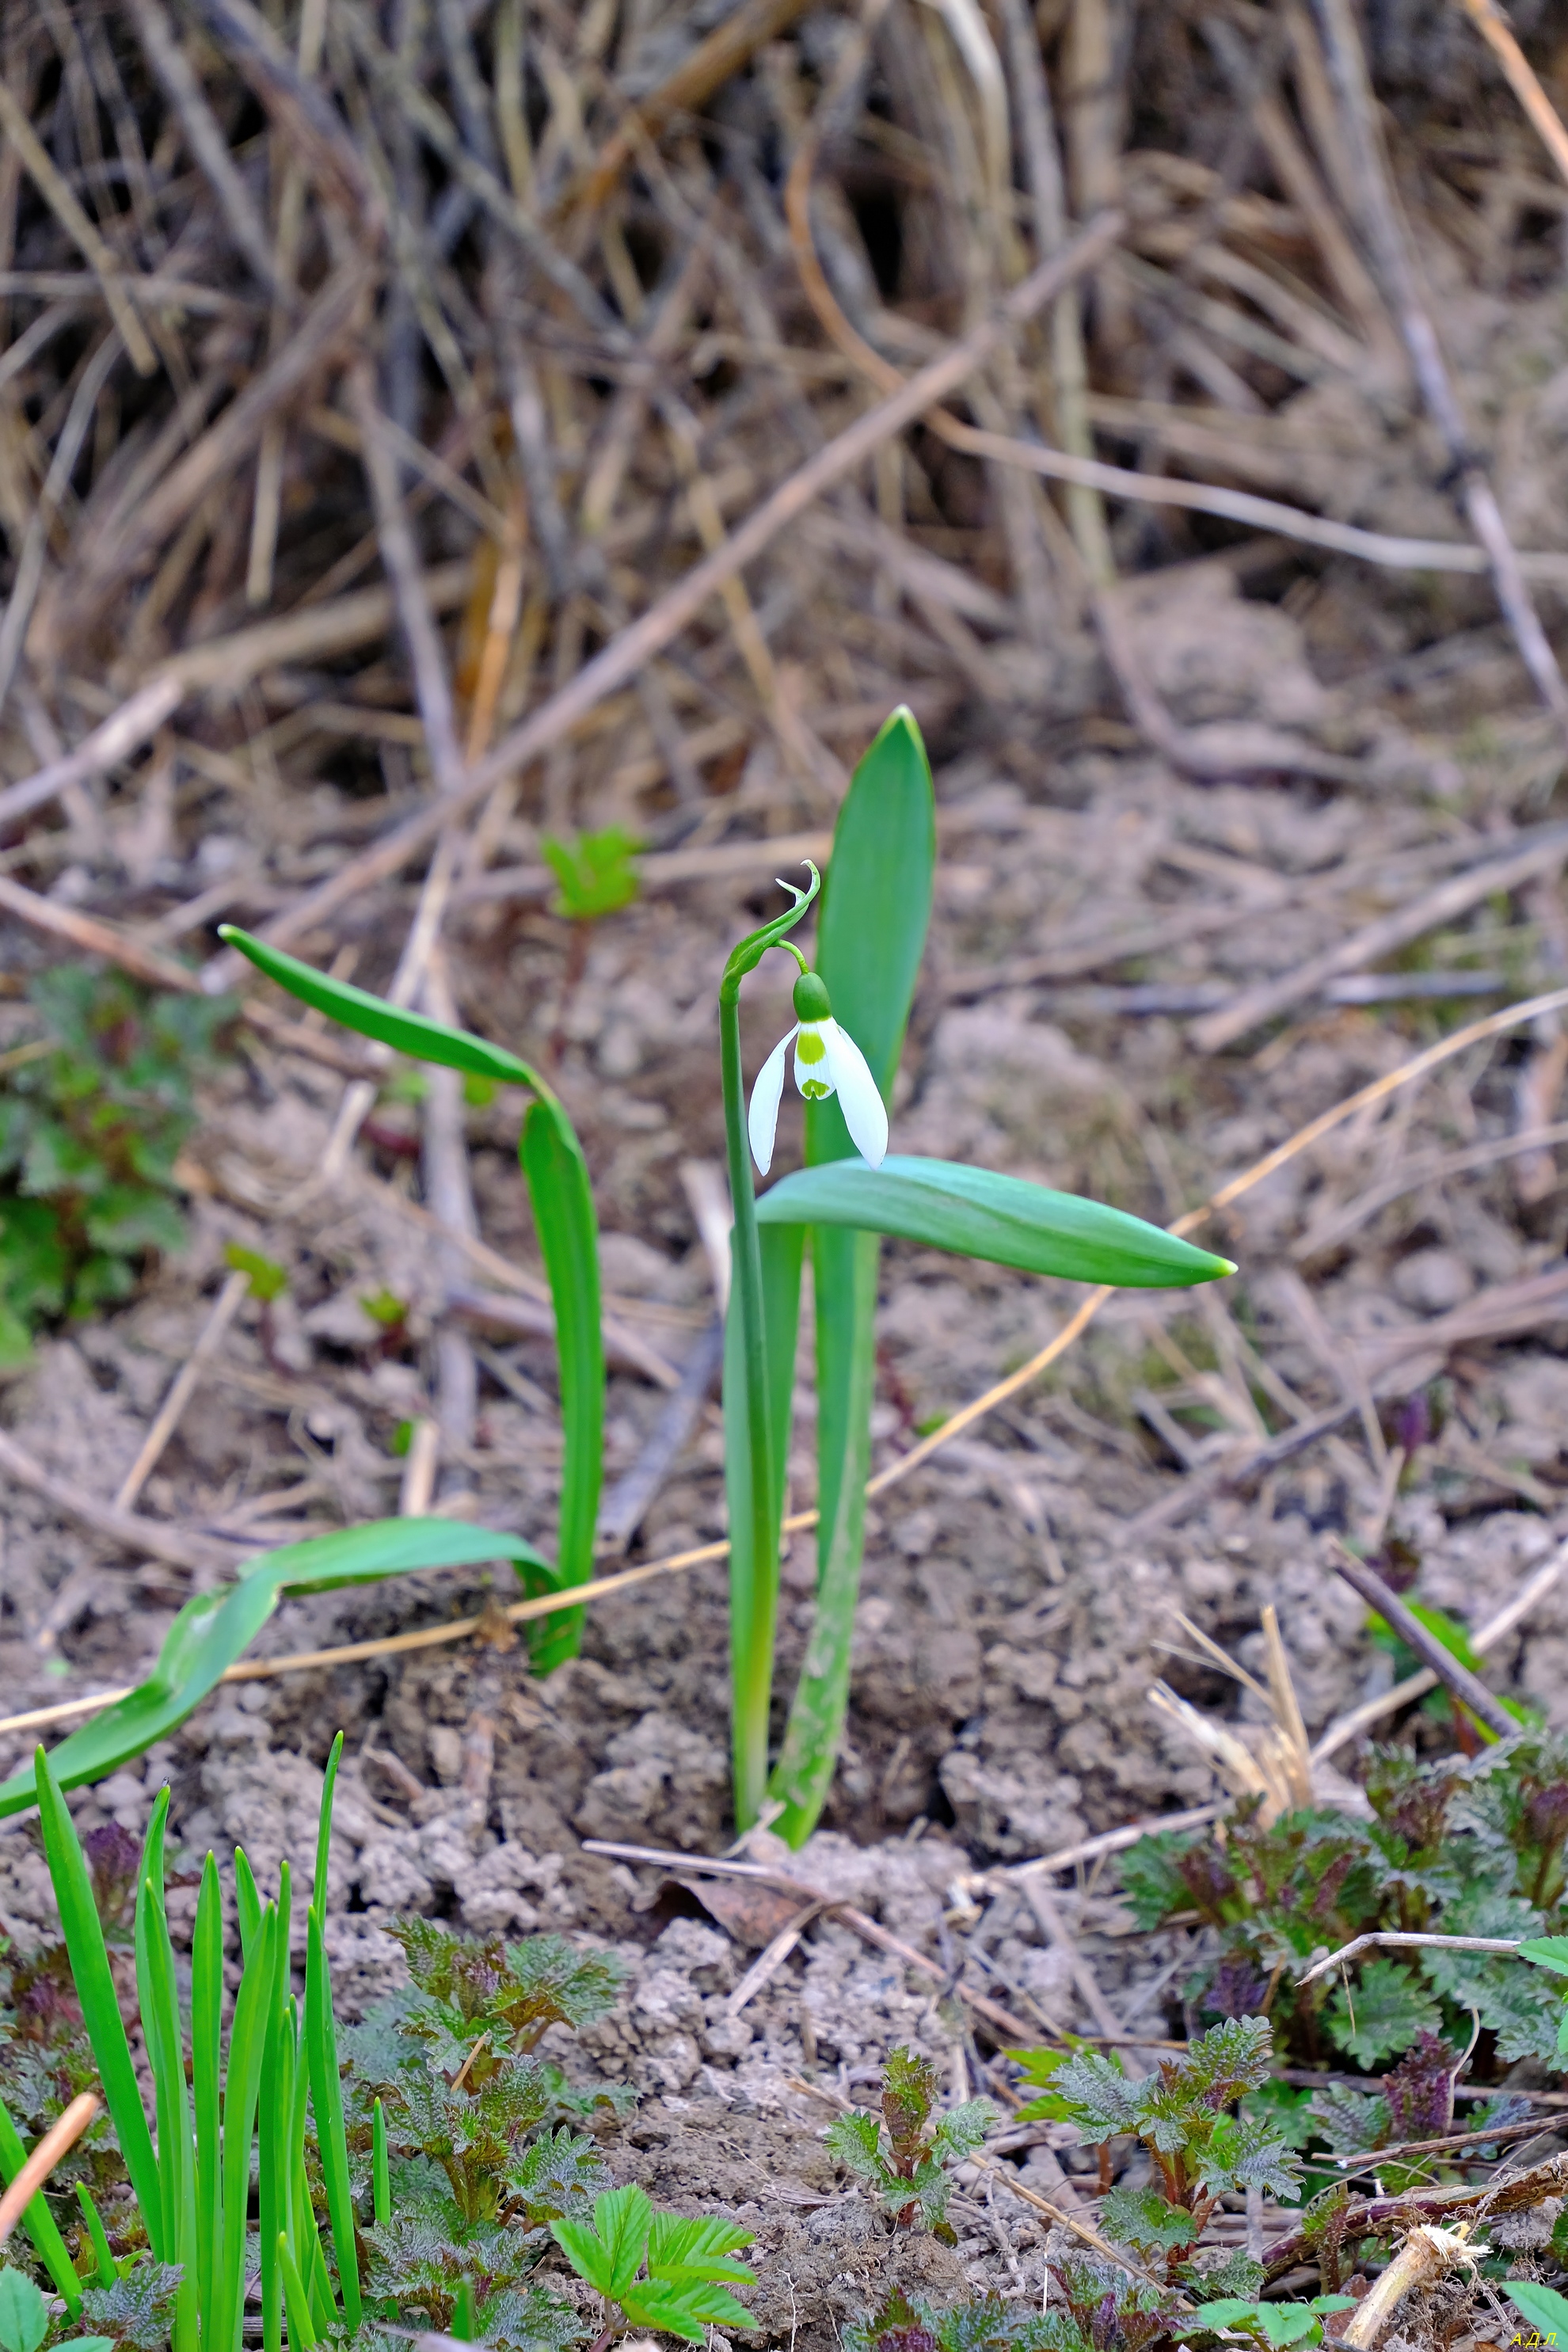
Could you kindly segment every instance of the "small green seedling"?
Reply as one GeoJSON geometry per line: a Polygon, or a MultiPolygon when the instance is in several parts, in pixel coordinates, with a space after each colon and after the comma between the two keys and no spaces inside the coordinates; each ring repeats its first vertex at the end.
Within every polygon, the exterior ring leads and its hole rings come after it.
{"type": "Polygon", "coordinates": [[[891,2051],[884,2067],[880,2116],[860,2111],[838,2117],[826,2135],[828,2150],[870,2190],[899,2228],[910,2230],[918,2220],[950,2243],[954,2236],[945,2218],[952,2185],[949,2171],[978,2147],[1001,2114],[988,2097],[965,2101],[931,2124],[940,2083],[935,2064],[900,2046],[891,2051]]]}
{"type": "Polygon", "coordinates": [[[844,2352],[1056,2352],[1064,2341],[1060,2314],[1041,2315],[1022,2306],[1007,2306],[992,2294],[940,2311],[921,2299],[912,2304],[896,2289],[872,2317],[845,2328],[842,2339],[844,2352]]]}
{"type": "Polygon", "coordinates": [[[288,1288],[288,1274],[285,1268],[261,1253],[237,1243],[230,1243],[224,1251],[225,1262],[232,1271],[244,1274],[248,1279],[248,1295],[266,1307],[274,1303],[288,1288]]]}
{"type": "Polygon", "coordinates": [[[755,2273],[731,2260],[733,2251],[750,2243],[753,2233],[721,2219],[657,2212],[644,2190],[635,2185],[604,2192],[594,2200],[592,2221],[557,2220],[551,2231],[575,2272],[616,2307],[590,2352],[604,2352],[627,2326],[653,2327],[700,2344],[710,2326],[751,2327],[752,2315],[723,2283],[754,2284],[755,2273]]]}
{"type": "Polygon", "coordinates": [[[1324,2342],[1323,2317],[1355,2306],[1353,2297],[1325,2294],[1307,2303],[1266,2303],[1237,2298],[1217,2298],[1205,2305],[1197,2315],[1180,2323],[1178,2332],[1185,2340],[1222,2329],[1240,2333],[1254,2343],[1273,2347],[1317,2347],[1324,2342]]]}
{"type": "Polygon", "coordinates": [[[633,860],[640,848],[635,837],[617,824],[598,831],[580,834],[573,844],[547,836],[541,841],[541,853],[557,878],[558,889],[550,901],[551,913],[576,922],[593,921],[619,911],[637,899],[641,887],[633,860]]]}
{"type": "Polygon", "coordinates": [[[12,1059],[0,1086],[0,1369],[26,1361],[37,1329],[61,1315],[82,1317],[129,1296],[149,1255],[180,1248],[185,1229],[176,1202],[175,1157],[192,1125],[191,1081],[211,1056],[216,1033],[234,1015],[234,1001],[151,993],[122,975],[68,964],[37,976],[29,993],[49,1033],[37,1053],[12,1059]]]}
{"type": "MultiPolygon", "coordinates": [[[[1197,2238],[1222,2197],[1257,2188],[1290,2201],[1298,2193],[1300,2168],[1271,2116],[1238,2118],[1228,2110],[1268,2078],[1272,2038],[1267,2018],[1250,2017],[1228,2020],[1194,2041],[1182,2058],[1163,2061],[1151,2075],[1131,2081],[1118,2060],[1082,2051],[1050,2067],[1051,2053],[1031,2053],[1035,2080],[1049,2079],[1051,2087],[1028,2112],[1071,2122],[1094,2144],[1129,2134],[1142,2140],[1152,2157],[1152,2177],[1145,2187],[1111,2189],[1101,2208],[1101,2229],[1109,2238],[1131,2247],[1149,2262],[1162,2261],[1171,2280],[1183,2275],[1182,2254],[1197,2238]]],[[[1262,2275],[1254,2264],[1249,2280],[1237,2275],[1234,2282],[1255,2293],[1262,2275]]]]}

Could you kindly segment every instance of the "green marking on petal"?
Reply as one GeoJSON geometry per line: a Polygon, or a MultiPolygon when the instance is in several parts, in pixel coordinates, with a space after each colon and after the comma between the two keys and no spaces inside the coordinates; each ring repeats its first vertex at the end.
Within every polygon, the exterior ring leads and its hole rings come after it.
{"type": "Polygon", "coordinates": [[[816,1079],[807,1079],[801,1087],[801,1092],[804,1097],[808,1100],[826,1099],[834,1090],[822,1081],[816,1079]]]}
{"type": "Polygon", "coordinates": [[[813,1065],[825,1059],[826,1048],[821,1035],[814,1029],[803,1027],[797,1036],[795,1047],[796,1058],[805,1064],[813,1065]]]}

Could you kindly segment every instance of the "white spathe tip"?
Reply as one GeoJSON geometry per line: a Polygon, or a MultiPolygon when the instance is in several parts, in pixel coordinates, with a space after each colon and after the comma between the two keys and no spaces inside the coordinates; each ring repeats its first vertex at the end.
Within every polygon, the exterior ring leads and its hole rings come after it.
{"type": "Polygon", "coordinates": [[[788,1050],[797,1032],[793,1027],[771,1052],[754,1083],[749,1110],[748,1129],[752,1153],[761,1174],[768,1174],[774,1147],[778,1112],[784,1078],[788,1050]]]}

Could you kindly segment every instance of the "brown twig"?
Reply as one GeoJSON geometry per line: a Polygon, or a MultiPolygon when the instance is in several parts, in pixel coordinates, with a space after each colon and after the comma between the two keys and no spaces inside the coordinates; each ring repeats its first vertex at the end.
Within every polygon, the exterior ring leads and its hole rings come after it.
{"type": "Polygon", "coordinates": [[[40,2138],[0,2199],[0,2246],[4,2246],[49,2175],[90,2125],[101,2104],[96,2093],[83,2092],[75,2096],[57,2120],[40,2138]]]}
{"type": "Polygon", "coordinates": [[[1417,1618],[1373,1570],[1336,1542],[1333,1561],[1336,1571],[1386,1622],[1481,1723],[1503,1739],[1516,1735],[1521,1727],[1480,1681],[1417,1618]]]}

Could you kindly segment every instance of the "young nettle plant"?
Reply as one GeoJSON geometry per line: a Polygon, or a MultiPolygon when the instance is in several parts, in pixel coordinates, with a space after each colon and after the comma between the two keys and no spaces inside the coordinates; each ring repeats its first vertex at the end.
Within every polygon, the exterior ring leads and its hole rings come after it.
{"type": "MultiPolygon", "coordinates": [[[[1175,2281],[1194,2276],[1184,2258],[1224,2196],[1257,2188],[1287,2201],[1298,2196],[1300,2167],[1268,2117],[1238,2117],[1230,2110],[1268,2078],[1273,2042],[1267,2018],[1230,2020],[1197,2038],[1183,2057],[1163,2060],[1152,2074],[1130,2080],[1118,2059],[1081,2051],[1069,2057],[1047,2051],[1017,2053],[1032,2080],[1050,2084],[1020,2116],[1071,2121],[1092,2144],[1131,2134],[1149,2152],[1152,2177],[1145,2187],[1112,2187],[1101,2203],[1101,2231],[1175,2281]]],[[[1256,2294],[1263,2276],[1261,2265],[1234,2256],[1225,2272],[1202,2274],[1202,2292],[1256,2294]]]]}
{"type": "Polygon", "coordinates": [[[898,2228],[908,2230],[920,2223],[951,2243],[955,2236],[945,2218],[952,2189],[951,2169],[979,2147],[1002,2112],[990,2098],[972,2098],[932,2119],[941,2086],[935,2063],[900,2045],[890,2052],[884,2067],[879,2115],[860,2111],[837,2117],[826,2135],[828,2149],[871,2193],[898,2228]]]}

